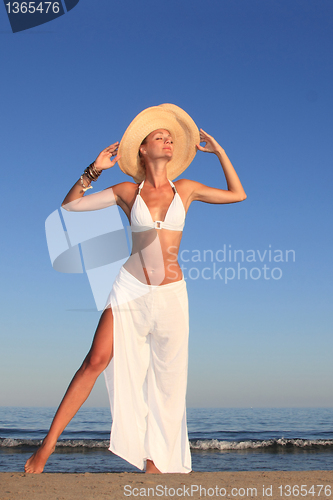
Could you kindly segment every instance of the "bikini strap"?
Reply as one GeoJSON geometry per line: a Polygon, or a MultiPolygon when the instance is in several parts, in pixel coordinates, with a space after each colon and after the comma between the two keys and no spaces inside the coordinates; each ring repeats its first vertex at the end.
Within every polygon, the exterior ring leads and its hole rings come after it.
{"type": "Polygon", "coordinates": [[[172,181],[168,179],[171,186],[175,194],[177,193],[176,187],[175,186],[172,181]]]}
{"type": "Polygon", "coordinates": [[[139,186],[138,189],[138,195],[140,195],[140,193],[144,184],[144,179],[139,186]]]}
{"type": "MultiPolygon", "coordinates": [[[[144,184],[145,180],[144,179],[138,187],[138,195],[142,195],[140,194],[144,184]]],[[[171,186],[175,193],[177,193],[176,187],[175,186],[171,180],[169,180],[169,182],[171,186]]]]}

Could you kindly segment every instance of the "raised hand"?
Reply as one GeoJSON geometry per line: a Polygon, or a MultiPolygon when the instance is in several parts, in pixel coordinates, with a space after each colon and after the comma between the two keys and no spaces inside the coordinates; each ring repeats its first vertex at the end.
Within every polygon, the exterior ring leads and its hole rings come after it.
{"type": "Polygon", "coordinates": [[[204,142],[205,144],[204,146],[200,146],[200,144],[196,145],[197,149],[204,152],[215,153],[219,152],[223,149],[222,148],[214,138],[208,134],[202,129],[200,129],[200,142],[204,142]]]}
{"type": "Polygon", "coordinates": [[[113,167],[120,157],[121,156],[117,155],[117,151],[119,146],[119,142],[117,140],[117,142],[109,146],[102,151],[98,156],[95,161],[95,168],[98,170],[102,170],[107,169],[113,167]],[[112,160],[110,158],[114,156],[116,157],[112,160]]]}

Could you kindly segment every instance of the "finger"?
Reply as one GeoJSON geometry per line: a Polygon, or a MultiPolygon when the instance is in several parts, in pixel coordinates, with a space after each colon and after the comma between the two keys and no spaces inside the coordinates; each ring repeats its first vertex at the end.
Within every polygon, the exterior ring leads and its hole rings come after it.
{"type": "Polygon", "coordinates": [[[115,163],[119,160],[121,156],[119,155],[117,155],[111,162],[112,166],[116,164],[115,163]]]}
{"type": "Polygon", "coordinates": [[[111,148],[107,150],[104,153],[108,155],[116,154],[116,153],[118,149],[119,148],[111,148]]]}
{"type": "Polygon", "coordinates": [[[117,149],[119,145],[119,141],[115,142],[117,143],[112,144],[103,150],[106,151],[113,150],[117,149]]]}
{"type": "Polygon", "coordinates": [[[201,141],[202,143],[204,139],[207,142],[211,140],[212,140],[212,136],[208,134],[202,130],[201,132],[200,130],[200,138],[203,140],[201,141]]]}
{"type": "Polygon", "coordinates": [[[106,166],[105,165],[104,169],[108,169],[112,167],[113,167],[120,157],[118,154],[112,161],[110,159],[110,163],[106,166]]]}
{"type": "Polygon", "coordinates": [[[109,157],[115,156],[117,154],[118,148],[114,149],[112,149],[104,151],[103,154],[104,156],[109,157]]]}

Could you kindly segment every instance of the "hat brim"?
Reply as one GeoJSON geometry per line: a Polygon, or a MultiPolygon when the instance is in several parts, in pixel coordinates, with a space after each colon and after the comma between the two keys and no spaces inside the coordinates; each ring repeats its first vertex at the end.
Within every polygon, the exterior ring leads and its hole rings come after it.
{"type": "Polygon", "coordinates": [[[172,159],[167,163],[167,175],[168,179],[172,180],[179,176],[189,165],[194,158],[197,150],[196,144],[200,143],[200,136],[198,128],[190,116],[183,110],[177,106],[172,104],[163,104],[148,108],[139,113],[130,124],[126,130],[122,138],[119,146],[118,153],[121,157],[118,161],[118,165],[124,173],[133,177],[136,182],[141,182],[145,177],[145,170],[141,164],[141,159],[139,156],[139,148],[143,140],[153,131],[159,129],[164,129],[169,131],[172,137],[174,145],[174,150],[172,159]]]}

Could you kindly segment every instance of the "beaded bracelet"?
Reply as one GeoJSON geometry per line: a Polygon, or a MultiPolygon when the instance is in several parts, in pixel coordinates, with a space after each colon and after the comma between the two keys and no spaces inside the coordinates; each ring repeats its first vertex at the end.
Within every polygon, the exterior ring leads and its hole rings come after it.
{"type": "Polygon", "coordinates": [[[92,189],[91,183],[89,186],[87,186],[84,184],[83,175],[85,174],[82,174],[80,178],[81,183],[82,187],[82,189],[84,192],[89,189],[92,189]]]}

